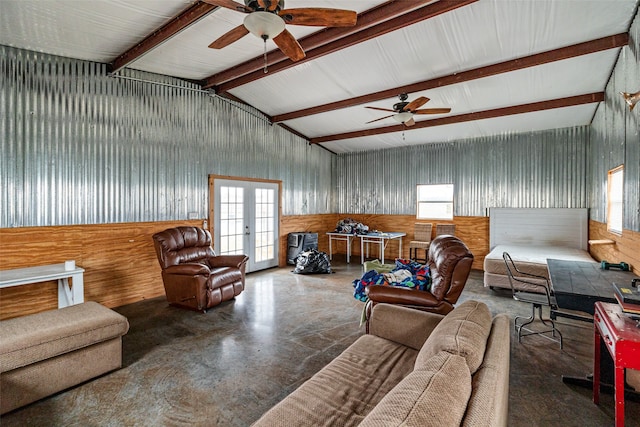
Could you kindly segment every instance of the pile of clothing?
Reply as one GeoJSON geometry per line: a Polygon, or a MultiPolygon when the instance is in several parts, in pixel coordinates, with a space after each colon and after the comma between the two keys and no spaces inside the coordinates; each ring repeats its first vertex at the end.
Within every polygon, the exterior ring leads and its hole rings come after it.
{"type": "Polygon", "coordinates": [[[429,267],[409,259],[396,259],[395,266],[391,271],[385,272],[380,272],[373,269],[365,272],[361,278],[353,281],[354,291],[354,297],[359,300],[366,302],[368,298],[365,291],[367,286],[374,285],[380,285],[399,286],[417,289],[424,291],[429,291],[431,283],[429,267]]]}
{"type": "Polygon", "coordinates": [[[369,230],[368,226],[349,218],[347,218],[342,220],[338,221],[337,225],[334,231],[340,233],[353,234],[367,234],[369,230]]]}

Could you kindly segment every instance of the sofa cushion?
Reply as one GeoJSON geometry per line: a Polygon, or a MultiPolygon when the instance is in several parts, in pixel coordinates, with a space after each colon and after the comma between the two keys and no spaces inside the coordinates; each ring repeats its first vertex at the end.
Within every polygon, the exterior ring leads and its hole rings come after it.
{"type": "Polygon", "coordinates": [[[253,426],[353,426],[358,425],[389,391],[413,370],[417,351],[373,335],[364,335],[316,374],[283,400],[272,408],[257,421],[253,426]]]}
{"type": "Polygon", "coordinates": [[[442,351],[435,355],[401,381],[398,385],[385,396],[382,400],[367,416],[360,425],[365,427],[376,426],[431,426],[458,425],[462,422],[471,392],[471,375],[465,359],[461,356],[442,351]]]}
{"type": "Polygon", "coordinates": [[[502,426],[508,418],[510,351],[510,319],[507,314],[498,314],[493,320],[493,326],[487,341],[485,356],[481,365],[472,378],[472,394],[469,400],[464,420],[463,427],[483,426],[502,426]]]}
{"type": "Polygon", "coordinates": [[[484,357],[486,342],[490,332],[492,324],[491,314],[486,304],[476,301],[466,301],[447,314],[435,328],[421,349],[416,360],[415,368],[418,369],[422,366],[432,357],[441,351],[446,351],[450,353],[459,355],[464,357],[472,374],[479,368],[484,357]]]}
{"type": "Polygon", "coordinates": [[[1,321],[0,336],[0,372],[4,372],[31,364],[98,343],[122,336],[127,332],[129,327],[127,319],[123,316],[110,309],[92,301],[57,309],[1,321]]]}
{"type": "Polygon", "coordinates": [[[410,347],[418,351],[420,350],[435,327],[444,318],[440,314],[425,312],[411,308],[393,304],[380,303],[373,306],[369,320],[369,333],[395,342],[402,345],[410,347]]]}

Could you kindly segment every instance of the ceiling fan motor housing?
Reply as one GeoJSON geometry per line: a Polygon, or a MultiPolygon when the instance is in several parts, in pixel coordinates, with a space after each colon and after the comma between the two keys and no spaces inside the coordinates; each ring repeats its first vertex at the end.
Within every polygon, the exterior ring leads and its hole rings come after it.
{"type": "Polygon", "coordinates": [[[394,104],[393,109],[398,112],[400,112],[404,111],[404,108],[410,103],[408,102],[407,101],[408,97],[408,93],[402,93],[398,95],[398,97],[401,102],[394,104]]]}
{"type": "Polygon", "coordinates": [[[245,5],[249,8],[255,11],[265,11],[270,8],[272,4],[277,3],[276,8],[268,11],[278,14],[284,7],[284,0],[244,0],[245,5]]]}
{"type": "Polygon", "coordinates": [[[404,108],[410,103],[406,102],[400,102],[393,105],[393,107],[394,111],[400,112],[404,111],[404,108]]]}

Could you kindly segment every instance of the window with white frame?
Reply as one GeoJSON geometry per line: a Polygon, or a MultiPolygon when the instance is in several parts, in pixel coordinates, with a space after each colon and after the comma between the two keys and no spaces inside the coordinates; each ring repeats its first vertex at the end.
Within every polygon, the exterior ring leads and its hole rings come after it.
{"type": "Polygon", "coordinates": [[[453,184],[441,184],[427,185],[419,184],[417,187],[417,219],[453,219],[453,196],[454,188],[453,184]]]}
{"type": "Polygon", "coordinates": [[[607,227],[608,231],[618,234],[622,234],[623,222],[623,176],[624,168],[622,165],[613,169],[608,172],[607,201],[607,227]]]}

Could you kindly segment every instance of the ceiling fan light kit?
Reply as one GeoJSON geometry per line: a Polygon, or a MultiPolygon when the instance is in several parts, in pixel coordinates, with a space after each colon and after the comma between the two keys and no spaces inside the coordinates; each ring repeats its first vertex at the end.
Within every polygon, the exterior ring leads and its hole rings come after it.
{"type": "Polygon", "coordinates": [[[277,36],[285,30],[285,22],[281,17],[271,12],[259,11],[248,14],[245,18],[243,24],[250,33],[266,41],[268,39],[272,39],[277,36]]]}
{"type": "Polygon", "coordinates": [[[221,49],[235,42],[250,33],[265,41],[265,73],[266,71],[266,39],[272,39],[276,45],[290,60],[295,62],[305,58],[305,53],[297,40],[286,28],[286,24],[319,27],[339,27],[354,26],[357,21],[357,12],[349,10],[325,8],[300,8],[284,9],[284,0],[245,0],[244,5],[232,0],[203,0],[205,3],[227,9],[246,14],[243,24],[227,32],[211,43],[209,47],[215,49],[221,49]]]}
{"type": "Polygon", "coordinates": [[[413,117],[413,114],[410,112],[400,112],[402,113],[395,114],[393,117],[393,119],[400,123],[404,123],[409,120],[413,117]]]}

